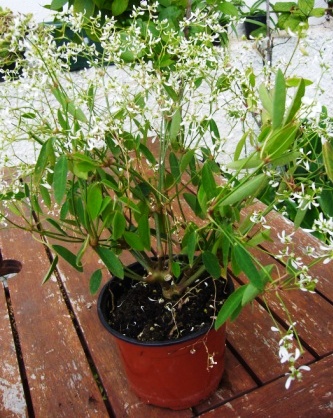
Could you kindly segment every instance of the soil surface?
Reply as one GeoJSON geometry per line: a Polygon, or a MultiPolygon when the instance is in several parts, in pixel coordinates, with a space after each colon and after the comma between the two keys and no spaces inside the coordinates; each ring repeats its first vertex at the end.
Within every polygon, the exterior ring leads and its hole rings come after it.
{"type": "Polygon", "coordinates": [[[228,294],[226,290],[226,282],[222,279],[216,280],[209,278],[204,280],[199,278],[192,288],[187,289],[183,296],[168,300],[163,297],[160,284],[149,284],[142,282],[133,282],[128,279],[123,280],[113,279],[107,293],[107,302],[103,310],[107,321],[112,328],[122,334],[140,341],[161,341],[174,340],[213,326],[214,319],[221,307],[228,294]]]}

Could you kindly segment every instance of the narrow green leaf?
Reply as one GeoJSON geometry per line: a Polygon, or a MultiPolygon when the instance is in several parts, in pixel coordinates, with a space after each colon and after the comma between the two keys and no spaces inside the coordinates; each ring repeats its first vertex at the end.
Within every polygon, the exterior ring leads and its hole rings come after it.
{"type": "Polygon", "coordinates": [[[256,287],[261,290],[263,289],[263,285],[258,271],[252,260],[250,253],[240,244],[236,244],[234,247],[234,251],[235,257],[241,269],[246,275],[252,284],[256,287]]]}
{"type": "Polygon", "coordinates": [[[139,219],[138,224],[138,230],[139,236],[143,245],[145,249],[149,251],[151,248],[151,233],[149,225],[149,219],[147,214],[145,214],[139,219]]]}
{"type": "Polygon", "coordinates": [[[174,277],[179,278],[181,273],[181,268],[180,263],[176,262],[173,261],[171,265],[171,267],[172,273],[174,277]]]}
{"type": "Polygon", "coordinates": [[[171,173],[175,181],[177,181],[180,177],[180,172],[179,163],[176,155],[172,152],[170,152],[169,159],[169,161],[171,173]]]}
{"type": "Polygon", "coordinates": [[[216,188],[217,188],[215,180],[210,167],[208,163],[205,163],[202,168],[202,185],[206,193],[208,200],[210,200],[215,197],[216,193],[216,188]]]}
{"type": "Polygon", "coordinates": [[[191,160],[193,159],[195,152],[192,148],[191,150],[188,150],[182,157],[180,163],[180,171],[183,173],[187,167],[190,163],[191,160]]]}
{"type": "Polygon", "coordinates": [[[58,256],[56,255],[53,259],[52,263],[51,263],[50,267],[47,272],[43,279],[42,284],[46,283],[50,278],[55,270],[58,262],[58,256]]]}
{"type": "Polygon", "coordinates": [[[307,212],[307,209],[298,208],[294,219],[294,226],[296,229],[300,227],[301,224],[304,219],[307,212]]]}
{"type": "Polygon", "coordinates": [[[264,84],[261,84],[259,87],[259,96],[263,106],[265,110],[266,110],[272,120],[273,114],[273,101],[271,95],[264,84]]]}
{"type": "Polygon", "coordinates": [[[280,68],[276,75],[275,86],[273,100],[272,126],[274,130],[282,126],[285,111],[286,99],[286,86],[284,76],[280,68]]]}
{"type": "Polygon", "coordinates": [[[104,247],[98,246],[95,249],[95,250],[103,262],[111,273],[115,276],[121,279],[125,278],[124,277],[124,269],[122,264],[118,257],[109,249],[104,247]]]}
{"type": "Polygon", "coordinates": [[[302,103],[302,99],[305,93],[305,83],[303,79],[301,79],[293,100],[287,112],[284,122],[285,125],[291,122],[294,117],[300,108],[302,103]]]}
{"type": "Polygon", "coordinates": [[[202,255],[202,257],[205,268],[210,275],[215,279],[219,279],[221,276],[221,269],[219,261],[216,255],[212,253],[209,251],[204,251],[202,255]]]}
{"type": "Polygon", "coordinates": [[[245,182],[238,187],[233,190],[226,198],[222,200],[220,204],[221,206],[232,205],[239,202],[248,197],[252,196],[256,196],[260,189],[268,183],[268,177],[263,173],[256,176],[245,182]]]}
{"type": "Polygon", "coordinates": [[[95,271],[91,275],[89,283],[89,287],[91,295],[92,295],[96,294],[99,288],[102,281],[102,273],[101,269],[99,269],[95,271]]]}
{"type": "Polygon", "coordinates": [[[89,245],[90,238],[88,234],[85,239],[80,248],[76,257],[76,265],[81,265],[81,261],[84,254],[89,245]]]}
{"type": "Polygon", "coordinates": [[[47,218],[46,221],[52,225],[57,230],[58,230],[62,235],[67,236],[69,235],[62,229],[60,225],[56,220],[51,218],[47,218]]]}
{"type": "Polygon", "coordinates": [[[237,143],[234,154],[234,161],[240,160],[239,159],[240,157],[243,149],[246,143],[247,135],[248,137],[248,132],[245,132],[242,136],[238,143],[237,143]]]}
{"type": "Polygon", "coordinates": [[[92,220],[94,220],[100,215],[101,205],[102,207],[103,198],[101,189],[100,184],[96,183],[94,183],[89,186],[87,193],[87,209],[89,213],[92,220]]]}
{"type": "Polygon", "coordinates": [[[163,86],[165,90],[169,96],[174,102],[178,102],[179,98],[177,94],[173,89],[172,87],[165,84],[163,84],[163,86]]]}
{"type": "Polygon", "coordinates": [[[47,208],[48,207],[50,210],[51,206],[51,199],[50,194],[47,188],[42,185],[40,185],[40,190],[43,201],[47,208]]]}
{"type": "Polygon", "coordinates": [[[243,295],[246,289],[247,285],[243,285],[234,291],[227,299],[218,313],[215,323],[215,329],[217,329],[224,324],[227,320],[227,319],[231,317],[236,310],[238,310],[242,302],[243,295]]]}
{"type": "Polygon", "coordinates": [[[246,288],[243,295],[242,302],[242,306],[244,306],[249,303],[253,301],[261,292],[261,290],[256,287],[251,283],[249,283],[246,287],[246,288]]]}
{"type": "Polygon", "coordinates": [[[197,236],[195,231],[192,231],[187,237],[186,253],[188,257],[190,266],[191,265],[193,265],[194,258],[195,254],[197,240],[197,236]]]}
{"type": "Polygon", "coordinates": [[[84,271],[83,270],[82,265],[77,265],[76,262],[76,255],[66,248],[60,245],[52,245],[53,250],[64,259],[73,267],[80,272],[84,271]]]}
{"type": "Polygon", "coordinates": [[[126,220],[124,216],[121,212],[117,211],[116,211],[113,218],[112,223],[112,238],[113,240],[117,240],[122,237],[125,231],[126,225],[126,220]]]}
{"type": "Polygon", "coordinates": [[[203,219],[204,217],[201,207],[197,198],[198,197],[191,193],[184,193],[183,196],[185,200],[195,214],[197,216],[203,219]]]}
{"type": "Polygon", "coordinates": [[[67,177],[68,169],[68,164],[66,155],[61,155],[55,165],[54,170],[54,181],[53,185],[54,189],[54,193],[55,201],[59,204],[61,204],[61,202],[65,194],[66,190],[67,177]]]}
{"type": "Polygon", "coordinates": [[[131,232],[129,232],[125,231],[123,235],[126,242],[129,246],[131,248],[138,251],[143,251],[144,249],[144,245],[138,234],[131,232]]]}
{"type": "Polygon", "coordinates": [[[170,135],[170,139],[171,141],[175,141],[180,131],[181,125],[181,113],[180,109],[177,109],[174,114],[171,121],[169,135],[170,135]]]}
{"type": "Polygon", "coordinates": [[[327,175],[330,180],[333,181],[333,148],[332,144],[329,141],[325,140],[327,141],[323,141],[322,150],[323,159],[324,165],[326,172],[327,175]]]}
{"type": "Polygon", "coordinates": [[[34,180],[35,184],[39,184],[40,183],[44,173],[46,167],[50,159],[50,155],[54,153],[53,148],[53,143],[52,138],[50,138],[43,144],[39,152],[39,154],[36,163],[34,173],[34,180]]]}

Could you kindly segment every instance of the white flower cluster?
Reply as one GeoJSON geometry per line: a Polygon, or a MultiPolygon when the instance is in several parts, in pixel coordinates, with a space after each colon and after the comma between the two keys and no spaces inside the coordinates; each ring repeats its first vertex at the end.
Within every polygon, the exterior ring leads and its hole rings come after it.
{"type": "MultiPolygon", "coordinates": [[[[296,323],[293,323],[288,329],[284,336],[280,339],[279,344],[279,356],[281,364],[288,362],[289,366],[289,372],[286,374],[288,377],[285,384],[286,389],[290,389],[289,388],[293,380],[297,379],[298,380],[302,380],[302,371],[309,371],[311,367],[304,365],[298,367],[298,369],[295,365],[296,361],[301,357],[301,351],[297,346],[295,349],[294,336],[294,331],[296,323]]],[[[276,327],[271,327],[272,331],[281,333],[280,329],[276,327]]]]}

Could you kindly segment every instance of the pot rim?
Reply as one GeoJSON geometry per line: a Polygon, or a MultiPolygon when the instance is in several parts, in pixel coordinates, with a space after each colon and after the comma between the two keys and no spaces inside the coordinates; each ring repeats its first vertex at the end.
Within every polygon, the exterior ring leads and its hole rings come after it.
{"type": "MultiPolygon", "coordinates": [[[[160,347],[173,346],[188,342],[196,339],[206,334],[210,331],[217,331],[214,327],[214,321],[210,324],[205,326],[201,329],[195,332],[179,338],[174,340],[154,341],[140,341],[134,338],[125,335],[119,332],[112,328],[105,318],[101,307],[103,298],[115,276],[113,276],[102,288],[99,294],[97,302],[97,310],[99,318],[105,328],[115,337],[125,342],[135,345],[143,346],[148,347],[160,347]]],[[[233,292],[234,286],[231,280],[226,280],[227,287],[228,291],[228,296],[233,292]]],[[[133,263],[127,267],[129,268],[138,263],[133,263]]]]}

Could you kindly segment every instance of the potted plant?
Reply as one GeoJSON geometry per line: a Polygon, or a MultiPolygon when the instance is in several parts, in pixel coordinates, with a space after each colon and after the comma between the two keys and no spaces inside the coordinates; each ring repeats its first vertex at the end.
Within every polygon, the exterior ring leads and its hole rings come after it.
{"type": "Polygon", "coordinates": [[[236,5],[239,9],[240,16],[244,18],[244,24],[245,34],[248,39],[254,38],[266,34],[266,23],[267,18],[266,13],[266,0],[258,0],[254,2],[250,7],[248,4],[249,3],[242,0],[236,2],[236,5]]]}
{"type": "MultiPolygon", "coordinates": [[[[0,7],[0,82],[4,81],[6,75],[13,77],[17,76],[19,72],[19,63],[22,56],[21,50],[18,45],[21,39],[18,39],[13,33],[13,29],[16,17],[10,9],[6,8],[4,9],[0,7]]],[[[31,15],[24,16],[26,26],[31,18],[31,15]]]]}
{"type": "MultiPolygon", "coordinates": [[[[257,88],[254,73],[248,70],[244,73],[229,66],[227,52],[213,46],[216,32],[225,30],[219,26],[219,16],[208,6],[179,22],[179,31],[156,17],[156,6],[144,2],[133,11],[131,24],[120,31],[114,18],[106,18],[102,26],[97,17],[90,20],[90,29],[101,40],[102,53],[88,45],[67,44],[67,54],[53,42],[51,27],[31,28],[25,37],[26,53],[25,77],[12,83],[9,96],[6,90],[1,91],[1,163],[10,169],[10,181],[3,182],[0,198],[2,223],[8,226],[22,228],[44,238],[54,257],[50,271],[46,273],[44,281],[48,280],[61,256],[79,272],[84,271],[84,257],[90,251],[96,253],[101,263],[90,278],[91,293],[97,293],[103,279],[111,273],[114,277],[104,287],[99,297],[99,315],[105,326],[118,338],[122,356],[128,348],[130,355],[124,359],[129,378],[136,377],[132,385],[141,398],[153,404],[179,409],[194,405],[215,390],[222,375],[226,319],[235,319],[243,307],[266,290],[295,289],[312,290],[316,280],[293,267],[290,260],[285,262],[285,274],[273,278],[274,267],[262,265],[251,251],[270,236],[264,221],[265,214],[251,213],[252,204],[271,184],[274,172],[299,156],[293,145],[302,132],[298,115],[305,86],[303,79],[296,79],[294,87],[288,87],[282,71],[277,71],[274,86],[257,88]],[[240,158],[247,134],[242,136],[228,168],[220,163],[226,141],[222,131],[252,119],[260,105],[263,124],[258,132],[255,150],[248,157],[240,158]],[[74,53],[91,53],[91,70],[76,77],[69,73],[69,65],[74,53]],[[250,281],[233,292],[229,271],[237,275],[243,271],[250,281]],[[124,266],[121,255],[127,251],[138,264],[124,266]],[[104,60],[116,64],[111,68],[103,67],[104,60]],[[287,106],[287,89],[291,96],[291,104],[287,106]],[[241,213],[246,207],[250,212],[245,218],[241,213]],[[146,12],[149,17],[147,22],[140,18],[146,12]]],[[[291,379],[301,376],[289,341],[295,326],[290,323],[282,361],[289,360],[291,379]]],[[[83,20],[74,15],[62,14],[59,18],[71,22],[73,32],[82,30],[83,20]]],[[[271,211],[280,197],[277,192],[266,210],[271,211]]]]}

